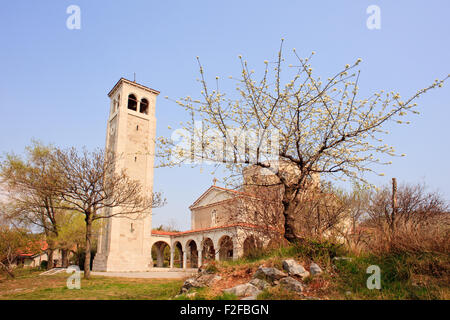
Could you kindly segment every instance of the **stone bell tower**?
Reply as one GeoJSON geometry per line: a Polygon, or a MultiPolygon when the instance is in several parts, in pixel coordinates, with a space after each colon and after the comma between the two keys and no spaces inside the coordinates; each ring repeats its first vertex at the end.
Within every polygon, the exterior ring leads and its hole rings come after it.
{"type": "MultiPolygon", "coordinates": [[[[151,196],[153,189],[153,173],[155,148],[156,126],[155,110],[156,98],[159,92],[135,82],[121,78],[108,94],[111,102],[107,126],[106,143],[105,151],[113,153],[119,158],[115,170],[120,171],[125,168],[130,178],[140,181],[142,186],[142,191],[151,196]]],[[[102,226],[98,241],[98,247],[93,266],[93,271],[147,271],[151,266],[151,208],[143,219],[135,220],[118,216],[107,219],[102,219],[102,226]]],[[[121,208],[112,208],[112,214],[121,208]]]]}

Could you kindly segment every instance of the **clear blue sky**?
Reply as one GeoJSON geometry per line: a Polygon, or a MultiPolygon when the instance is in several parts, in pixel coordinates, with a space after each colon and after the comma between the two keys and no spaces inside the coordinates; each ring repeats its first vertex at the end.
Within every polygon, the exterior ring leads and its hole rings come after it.
{"type": "MultiPolygon", "coordinates": [[[[109,102],[106,94],[120,77],[132,78],[135,71],[138,82],[161,91],[157,106],[158,135],[167,134],[167,125],[176,126],[185,113],[173,103],[164,99],[166,95],[173,98],[198,94],[196,55],[200,57],[210,77],[238,75],[238,54],[242,54],[256,69],[263,67],[263,61],[273,59],[279,46],[280,38],[285,37],[286,49],[296,48],[303,55],[317,51],[313,64],[318,73],[324,77],[361,57],[363,61],[360,88],[365,94],[379,89],[397,89],[404,97],[450,72],[450,18],[450,2],[446,0],[415,1],[411,0],[393,0],[241,1],[30,1],[5,1],[0,8],[0,111],[0,153],[12,151],[21,153],[32,137],[62,146],[103,147],[109,102]],[[66,29],[66,9],[71,3],[81,7],[81,30],[66,29]],[[366,26],[366,8],[374,3],[381,8],[381,30],[369,30],[366,26]]],[[[411,126],[393,126],[386,142],[408,157],[395,159],[393,165],[380,170],[387,175],[383,178],[374,176],[369,179],[378,184],[387,183],[393,175],[401,181],[425,181],[434,188],[438,188],[450,199],[449,146],[450,92],[449,83],[441,89],[432,91],[419,100],[422,115],[411,117],[411,126]]],[[[198,168],[183,167],[175,169],[156,169],[154,189],[164,191],[169,203],[165,208],[155,210],[154,226],[175,219],[179,228],[187,229],[190,222],[188,206],[211,184],[211,174],[200,174],[198,168]]]]}

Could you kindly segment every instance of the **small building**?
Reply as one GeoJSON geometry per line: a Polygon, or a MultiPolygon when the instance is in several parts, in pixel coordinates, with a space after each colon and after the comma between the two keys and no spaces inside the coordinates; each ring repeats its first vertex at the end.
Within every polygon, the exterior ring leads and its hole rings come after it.
{"type": "MultiPolygon", "coordinates": [[[[15,260],[12,265],[15,267],[26,267],[33,268],[40,267],[43,262],[48,263],[48,243],[45,241],[41,241],[40,248],[36,250],[24,249],[19,252],[15,260]]],[[[61,249],[57,249],[53,251],[53,261],[54,267],[62,267],[62,259],[63,253],[61,249]]],[[[69,257],[73,253],[69,252],[69,257]]]]}

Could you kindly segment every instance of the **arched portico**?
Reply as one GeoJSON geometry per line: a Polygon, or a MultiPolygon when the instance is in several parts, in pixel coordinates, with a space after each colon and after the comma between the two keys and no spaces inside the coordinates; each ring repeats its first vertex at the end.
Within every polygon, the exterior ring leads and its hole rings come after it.
{"type": "Polygon", "coordinates": [[[211,238],[205,238],[202,242],[202,263],[206,263],[207,262],[215,259],[215,255],[216,251],[214,247],[214,244],[211,238]]]}
{"type": "Polygon", "coordinates": [[[191,239],[189,240],[188,240],[185,247],[186,255],[186,263],[187,267],[191,268],[195,268],[199,267],[199,252],[197,244],[195,240],[191,239]]]}
{"type": "Polygon", "coordinates": [[[157,241],[152,245],[151,252],[153,264],[154,267],[159,267],[161,268],[165,267],[169,267],[171,264],[171,255],[170,246],[167,242],[163,241],[157,241]]]}
{"type": "Polygon", "coordinates": [[[219,240],[219,244],[218,248],[219,252],[219,260],[223,261],[225,260],[229,260],[233,259],[233,242],[231,237],[227,235],[223,235],[219,240]]]}
{"type": "Polygon", "coordinates": [[[184,262],[183,255],[183,250],[181,242],[177,241],[172,245],[171,260],[172,262],[171,267],[183,268],[184,265],[183,260],[184,262]]]}

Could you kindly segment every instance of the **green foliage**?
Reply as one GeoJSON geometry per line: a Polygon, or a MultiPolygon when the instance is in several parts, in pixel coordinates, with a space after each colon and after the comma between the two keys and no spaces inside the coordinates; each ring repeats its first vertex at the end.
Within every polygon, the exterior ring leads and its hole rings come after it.
{"type": "Polygon", "coordinates": [[[207,273],[214,274],[218,272],[218,270],[217,266],[213,263],[208,263],[205,269],[207,273]]]}
{"type": "Polygon", "coordinates": [[[214,300],[238,300],[237,296],[231,293],[225,293],[225,292],[220,295],[215,296],[213,299],[214,300]]]}
{"type": "Polygon", "coordinates": [[[334,243],[326,240],[322,241],[312,240],[304,240],[294,246],[292,250],[296,252],[298,256],[311,259],[312,260],[322,264],[329,265],[331,261],[334,257],[341,256],[347,254],[347,251],[343,245],[343,244],[334,243]]]}
{"type": "MultiPolygon", "coordinates": [[[[120,278],[100,277],[93,276],[90,280],[81,280],[81,290],[71,290],[66,287],[67,274],[63,274],[51,276],[38,276],[35,272],[34,277],[26,282],[21,278],[17,280],[21,281],[21,287],[27,287],[26,291],[0,295],[0,299],[15,300],[77,300],[81,299],[86,300],[152,300],[167,300],[176,295],[182,283],[181,279],[179,280],[139,279],[141,280],[120,278]]],[[[9,282],[13,285],[16,280],[13,280],[9,282]]]]}
{"type": "Polygon", "coordinates": [[[257,297],[258,300],[298,300],[299,296],[293,292],[286,289],[280,286],[275,286],[277,287],[273,287],[263,290],[257,297]]]}
{"type": "Polygon", "coordinates": [[[404,254],[368,255],[353,256],[352,260],[339,260],[335,261],[336,271],[338,275],[337,280],[336,287],[339,293],[345,296],[349,299],[441,299],[441,289],[448,290],[448,286],[445,282],[448,278],[450,274],[449,261],[448,257],[431,254],[414,254],[402,253],[404,254]],[[367,288],[366,282],[369,275],[365,272],[370,265],[376,265],[380,267],[381,273],[381,290],[367,288]],[[416,279],[426,279],[424,282],[416,281],[416,279]]]}

